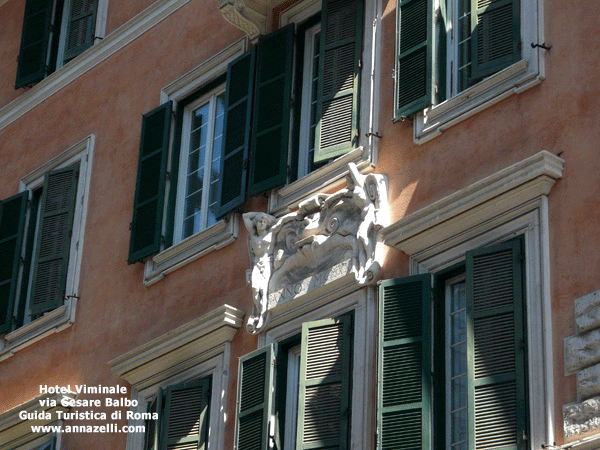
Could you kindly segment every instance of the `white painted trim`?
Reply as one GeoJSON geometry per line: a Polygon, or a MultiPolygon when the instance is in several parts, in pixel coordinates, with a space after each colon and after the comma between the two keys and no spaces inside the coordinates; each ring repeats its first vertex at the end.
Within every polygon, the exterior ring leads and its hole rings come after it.
{"type": "Polygon", "coordinates": [[[0,7],[1,7],[9,1],[10,0],[0,0],[0,7]]]}
{"type": "Polygon", "coordinates": [[[498,243],[519,235],[525,236],[525,283],[527,308],[528,376],[529,390],[530,428],[529,449],[533,450],[554,442],[554,382],[553,375],[551,303],[547,195],[556,180],[562,176],[563,160],[547,152],[543,151],[457,192],[398,221],[383,231],[384,239],[388,244],[406,252],[411,258],[411,274],[422,273],[435,273],[464,260],[466,251],[498,243]]]}
{"type": "Polygon", "coordinates": [[[63,305],[45,314],[41,317],[3,336],[0,340],[0,361],[9,358],[17,351],[45,337],[63,330],[74,324],[77,301],[80,275],[91,178],[95,136],[90,135],[41,166],[31,172],[20,180],[19,192],[30,191],[39,187],[43,184],[44,174],[51,170],[67,166],[79,162],[79,175],[70,251],[66,290],[67,298],[63,305]]]}
{"type": "Polygon", "coordinates": [[[38,448],[35,446],[48,440],[52,437],[51,433],[41,435],[32,433],[31,425],[58,425],[59,421],[56,412],[59,411],[66,412],[70,409],[62,406],[61,401],[67,399],[72,401],[75,397],[75,393],[41,394],[26,402],[0,414],[0,450],[26,450],[38,448]],[[29,413],[40,412],[50,413],[52,417],[50,420],[21,420],[18,414],[22,411],[29,413]],[[39,401],[47,399],[51,401],[46,405],[42,406],[39,401]],[[56,402],[56,406],[49,406],[52,401],[56,402]]]}
{"type": "Polygon", "coordinates": [[[293,22],[297,24],[301,23],[322,10],[322,0],[304,0],[293,5],[280,13],[279,22],[280,28],[293,22]]]}
{"type": "Polygon", "coordinates": [[[74,59],[19,96],[7,105],[0,109],[0,131],[81,76],[129,44],[190,1],[191,0],[159,0],[154,2],[147,8],[74,59]]]}
{"type": "Polygon", "coordinates": [[[588,437],[572,442],[565,444],[561,446],[548,446],[544,448],[547,450],[598,450],[600,447],[600,434],[594,436],[588,437]]]}
{"type": "Polygon", "coordinates": [[[541,83],[545,77],[544,70],[544,50],[539,48],[532,48],[531,43],[544,43],[542,0],[533,0],[533,2],[521,2],[521,26],[522,60],[489,77],[440,104],[432,106],[417,114],[414,121],[414,141],[420,145],[440,135],[448,128],[467,119],[480,111],[485,109],[514,94],[518,94],[541,83]]]}
{"type": "Polygon", "coordinates": [[[278,342],[301,333],[303,323],[316,320],[335,317],[347,312],[354,310],[353,360],[352,385],[351,439],[350,447],[358,449],[367,449],[372,447],[375,430],[371,419],[374,415],[375,404],[372,400],[371,394],[374,390],[376,373],[372,364],[376,357],[375,352],[377,323],[376,318],[376,287],[370,286],[355,291],[350,294],[338,296],[336,300],[328,302],[320,307],[312,309],[259,335],[259,347],[278,342]]]}

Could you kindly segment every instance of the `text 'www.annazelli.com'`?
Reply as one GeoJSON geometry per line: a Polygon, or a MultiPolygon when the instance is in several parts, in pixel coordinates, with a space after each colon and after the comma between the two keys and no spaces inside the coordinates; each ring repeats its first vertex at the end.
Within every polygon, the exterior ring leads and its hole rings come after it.
{"type": "Polygon", "coordinates": [[[131,426],[127,425],[123,426],[119,426],[113,423],[108,424],[100,425],[69,425],[59,426],[61,425],[43,426],[40,425],[36,426],[32,425],[31,429],[33,433],[145,433],[145,425],[131,426]]]}

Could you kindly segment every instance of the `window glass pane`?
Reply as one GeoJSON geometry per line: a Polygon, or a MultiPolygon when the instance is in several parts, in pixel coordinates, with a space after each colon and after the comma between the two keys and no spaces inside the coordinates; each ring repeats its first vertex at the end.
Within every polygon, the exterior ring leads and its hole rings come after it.
{"type": "Polygon", "coordinates": [[[457,23],[458,67],[458,93],[471,86],[471,54],[471,20],[470,1],[458,0],[457,11],[457,23]]]}
{"type": "Polygon", "coordinates": [[[218,187],[220,179],[220,168],[222,152],[223,134],[225,106],[225,92],[216,97],[215,104],[215,123],[211,163],[210,178],[208,214],[208,220],[207,227],[216,223],[216,217],[218,205],[218,187]]]}

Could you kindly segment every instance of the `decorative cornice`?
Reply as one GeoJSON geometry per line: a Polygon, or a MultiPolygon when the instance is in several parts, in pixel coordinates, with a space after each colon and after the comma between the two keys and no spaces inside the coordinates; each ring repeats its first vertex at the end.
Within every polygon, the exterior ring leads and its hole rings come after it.
{"type": "Polygon", "coordinates": [[[159,0],[154,3],[73,60],[22,94],[0,110],[0,131],[47,99],[90,70],[129,44],[191,0],[159,0]]]}
{"type": "Polygon", "coordinates": [[[186,369],[221,352],[224,344],[231,341],[237,330],[243,323],[244,312],[228,305],[222,306],[112,360],[108,362],[112,372],[116,376],[126,380],[137,389],[141,389],[155,383],[157,379],[165,378],[172,374],[186,369]]]}
{"type": "Polygon", "coordinates": [[[409,255],[413,255],[453,236],[458,228],[465,230],[543,195],[547,195],[554,184],[562,175],[564,160],[546,151],[542,151],[524,160],[483,179],[399,220],[382,230],[381,235],[385,244],[396,247],[409,255]]]}
{"type": "Polygon", "coordinates": [[[62,400],[67,399],[71,400],[75,398],[75,393],[59,393],[55,394],[42,394],[20,405],[0,414],[0,450],[11,450],[39,437],[39,435],[32,433],[31,425],[48,425],[58,420],[56,413],[58,411],[66,412],[70,409],[62,406],[62,400]],[[52,416],[50,420],[43,419],[23,420],[18,416],[21,411],[29,412],[48,413],[52,416]],[[46,400],[50,400],[41,406],[40,400],[46,400]]]}
{"type": "MultiPolygon", "coordinates": [[[[225,20],[231,24],[247,33],[250,39],[255,39],[260,35],[266,33],[266,15],[262,12],[250,7],[244,0],[220,0],[219,4],[219,8],[225,20]]],[[[263,6],[262,10],[266,11],[266,1],[263,6]]]]}

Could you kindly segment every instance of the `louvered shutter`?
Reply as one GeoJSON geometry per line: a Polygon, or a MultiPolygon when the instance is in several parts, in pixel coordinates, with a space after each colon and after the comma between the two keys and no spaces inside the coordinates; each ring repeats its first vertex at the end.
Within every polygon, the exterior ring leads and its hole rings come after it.
{"type": "Polygon", "coordinates": [[[472,67],[471,78],[478,79],[490,75],[520,60],[520,0],[471,0],[471,18],[472,36],[471,49],[472,67]]]}
{"type": "Polygon", "coordinates": [[[63,304],[65,294],[76,196],[79,168],[79,164],[48,172],[45,176],[40,213],[38,223],[37,242],[35,251],[29,315],[35,315],[54,309],[63,304]]]}
{"type": "Polygon", "coordinates": [[[159,450],[160,434],[160,427],[162,410],[163,396],[162,388],[159,389],[155,398],[150,404],[147,411],[152,414],[157,412],[158,420],[147,419],[145,422],[144,450],[159,450]]]}
{"type": "Polygon", "coordinates": [[[160,450],[205,450],[207,445],[206,438],[208,430],[210,387],[210,382],[208,378],[194,380],[173,386],[169,386],[166,391],[163,418],[160,450]]]}
{"type": "Polygon", "coordinates": [[[317,124],[314,161],[318,162],[327,160],[346,153],[358,145],[360,77],[360,62],[362,51],[363,19],[363,1],[333,0],[324,0],[322,5],[321,24],[320,55],[317,113],[318,120],[317,124]]]}
{"type": "Polygon", "coordinates": [[[379,434],[377,448],[381,450],[429,450],[431,446],[431,287],[430,275],[426,274],[392,280],[387,280],[381,283],[379,291],[379,334],[378,357],[378,407],[377,418],[379,434]]]}
{"type": "Polygon", "coordinates": [[[521,254],[520,241],[516,240],[496,246],[466,253],[467,283],[467,329],[469,345],[467,363],[469,378],[468,401],[469,412],[470,448],[483,449],[521,449],[525,443],[526,427],[524,339],[524,330],[521,254]]]}
{"type": "Polygon", "coordinates": [[[164,207],[168,149],[169,143],[172,102],[169,101],[143,116],[136,187],[133,212],[128,263],[131,264],[160,251],[163,211],[164,207]]]}
{"type": "Polygon", "coordinates": [[[352,340],[352,316],[343,316],[336,319],[327,319],[303,324],[302,337],[297,438],[297,449],[322,449],[335,448],[341,450],[349,448],[351,378],[352,340]]]}
{"type": "Polygon", "coordinates": [[[397,34],[395,80],[395,121],[409,116],[433,104],[433,35],[434,31],[433,20],[434,0],[404,0],[397,3],[397,34]]]}
{"type": "Polygon", "coordinates": [[[238,372],[237,413],[235,437],[235,450],[266,450],[270,448],[269,422],[272,409],[274,367],[274,357],[273,346],[269,345],[246,355],[240,358],[238,372]]]}
{"type": "Polygon", "coordinates": [[[65,45],[64,58],[65,62],[78,55],[91,46],[93,42],[95,30],[97,6],[98,0],[71,0],[67,29],[65,45]]]}
{"type": "Polygon", "coordinates": [[[19,88],[42,79],[47,75],[47,63],[53,4],[53,0],[27,0],[25,7],[25,12],[22,31],[20,50],[18,60],[17,75],[15,84],[15,88],[19,88]]]}
{"type": "Polygon", "coordinates": [[[27,200],[27,192],[23,192],[4,200],[0,201],[0,333],[10,331],[17,285],[24,231],[27,200]]]}
{"type": "Polygon", "coordinates": [[[252,117],[252,109],[256,48],[254,47],[249,51],[245,53],[229,64],[227,72],[227,78],[226,97],[227,101],[226,114],[224,121],[224,142],[221,163],[221,174],[218,197],[219,201],[218,216],[221,217],[244,202],[246,193],[247,171],[247,166],[249,154],[252,117]]]}
{"type": "Polygon", "coordinates": [[[252,158],[250,164],[249,194],[251,195],[277,186],[285,183],[287,176],[287,160],[289,139],[290,109],[292,79],[294,23],[265,36],[261,37],[258,44],[256,81],[253,117],[252,148],[252,158]]]}

